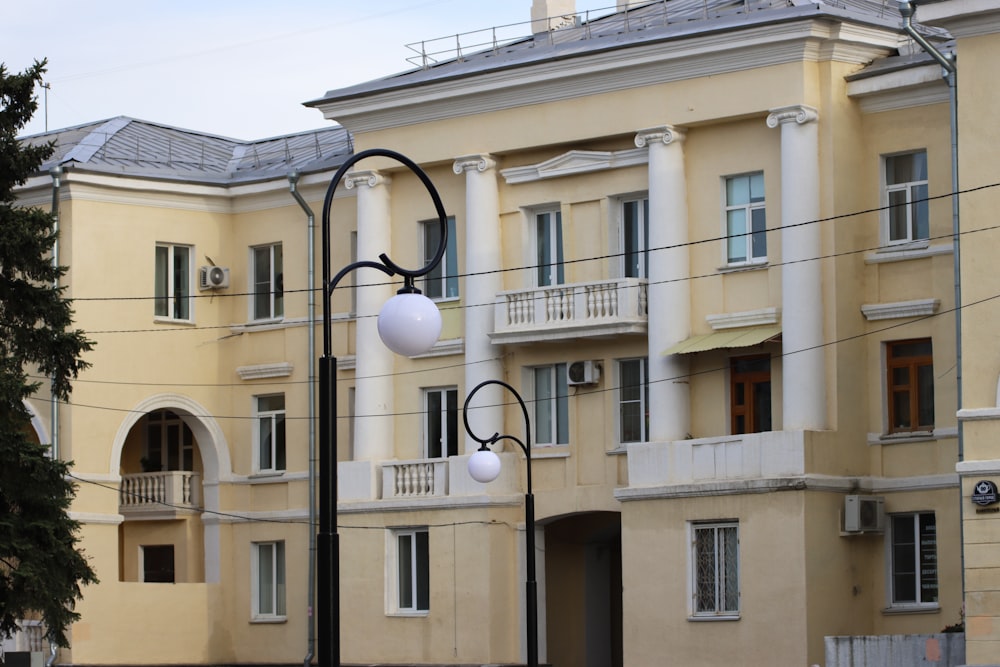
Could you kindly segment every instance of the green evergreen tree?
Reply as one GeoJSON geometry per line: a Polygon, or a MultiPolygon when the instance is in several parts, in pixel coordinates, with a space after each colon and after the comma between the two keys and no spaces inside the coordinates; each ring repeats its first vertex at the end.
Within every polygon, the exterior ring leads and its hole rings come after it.
{"type": "Polygon", "coordinates": [[[23,403],[41,387],[28,373],[50,377],[52,392],[59,401],[68,399],[72,380],[88,365],[80,356],[93,347],[82,331],[72,329],[72,309],[55,282],[67,269],[53,265],[51,258],[56,237],[52,215],[40,209],[18,206],[13,190],[27,181],[54,152],[51,144],[28,146],[16,138],[37,109],[35,86],[41,83],[46,61],[37,62],[20,74],[10,74],[0,63],[0,637],[11,636],[20,619],[41,617],[51,641],[66,647],[66,629],[79,615],[73,611],[83,585],[96,582],[96,576],[78,546],[78,524],[67,515],[76,488],[69,479],[70,463],[48,457],[47,448],[30,438],[30,416],[23,403]]]}

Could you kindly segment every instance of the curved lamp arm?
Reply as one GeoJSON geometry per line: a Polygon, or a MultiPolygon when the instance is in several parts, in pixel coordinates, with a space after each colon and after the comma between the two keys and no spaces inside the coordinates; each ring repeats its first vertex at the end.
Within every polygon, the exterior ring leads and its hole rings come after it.
{"type": "Polygon", "coordinates": [[[491,379],[482,382],[473,389],[467,397],[463,406],[463,420],[465,428],[470,437],[481,445],[480,449],[474,453],[469,463],[470,471],[477,465],[481,465],[485,468],[482,477],[491,482],[499,473],[499,460],[488,446],[503,440],[511,440],[519,445],[527,458],[527,483],[528,493],[531,494],[531,442],[530,421],[527,407],[518,392],[510,385],[503,381],[491,379]],[[521,408],[525,426],[525,442],[512,435],[495,433],[487,438],[480,437],[473,430],[469,422],[468,415],[469,405],[476,393],[487,385],[498,385],[504,388],[514,396],[521,408]]]}

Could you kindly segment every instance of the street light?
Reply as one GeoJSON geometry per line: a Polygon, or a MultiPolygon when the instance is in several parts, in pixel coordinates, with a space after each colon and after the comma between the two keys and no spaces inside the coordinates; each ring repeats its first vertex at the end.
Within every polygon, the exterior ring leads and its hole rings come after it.
{"type": "Polygon", "coordinates": [[[429,273],[441,262],[447,243],[447,215],[436,189],[424,171],[408,158],[394,151],[376,148],[363,151],[352,156],[338,169],[327,189],[322,213],[323,355],[319,360],[319,528],[317,536],[317,636],[319,667],[340,667],[340,644],[339,538],[336,525],[337,507],[336,359],[332,354],[331,296],[338,283],[349,273],[360,268],[374,268],[390,276],[401,275],[404,279],[403,287],[382,308],[378,317],[379,335],[388,348],[396,353],[411,356],[425,352],[433,346],[440,334],[442,322],[438,308],[414,286],[415,279],[429,273]],[[359,161],[372,156],[387,157],[402,163],[420,179],[431,196],[440,224],[440,244],[434,256],[426,266],[418,270],[407,270],[397,265],[383,252],[376,261],[356,261],[341,269],[331,280],[330,249],[330,210],[336,189],[346,173],[359,161]]]}
{"type": "Polygon", "coordinates": [[[534,503],[532,488],[532,468],[530,422],[528,411],[522,398],[512,386],[500,380],[486,380],[475,387],[469,394],[463,407],[463,419],[466,431],[481,446],[469,459],[468,470],[473,479],[482,483],[489,483],[496,479],[499,474],[501,465],[499,457],[488,447],[502,440],[511,440],[519,445],[527,459],[527,469],[525,503],[526,527],[526,628],[528,667],[538,667],[537,600],[537,588],[535,564],[534,503]],[[522,410],[525,426],[525,442],[512,435],[503,435],[496,433],[484,440],[475,434],[470,426],[468,418],[468,409],[473,396],[481,389],[490,384],[500,385],[514,395],[522,410]]]}

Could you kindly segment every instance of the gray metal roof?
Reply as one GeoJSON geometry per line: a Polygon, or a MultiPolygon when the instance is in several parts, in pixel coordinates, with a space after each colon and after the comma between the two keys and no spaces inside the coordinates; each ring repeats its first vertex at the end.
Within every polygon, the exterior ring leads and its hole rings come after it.
{"type": "Polygon", "coordinates": [[[242,141],[168,126],[127,117],[120,117],[25,137],[21,140],[32,145],[53,141],[56,150],[42,168],[46,171],[57,164],[87,171],[203,183],[226,184],[257,181],[283,177],[293,170],[304,173],[337,168],[352,151],[351,137],[345,129],[335,126],[317,130],[253,141],[242,141]]]}
{"type": "MultiPolygon", "coordinates": [[[[325,101],[342,100],[499,70],[552,60],[583,56],[602,51],[708,33],[734,30],[751,26],[823,16],[897,30],[901,23],[896,0],[655,0],[643,5],[589,20],[591,12],[579,14],[564,26],[525,37],[503,38],[512,26],[490,29],[409,44],[418,55],[410,59],[421,66],[391,76],[327,92],[322,98],[308,102],[306,106],[318,106],[325,101]]],[[[940,30],[920,28],[931,37],[944,38],[948,35],[940,30]]],[[[528,30],[531,23],[516,25],[528,30]]]]}

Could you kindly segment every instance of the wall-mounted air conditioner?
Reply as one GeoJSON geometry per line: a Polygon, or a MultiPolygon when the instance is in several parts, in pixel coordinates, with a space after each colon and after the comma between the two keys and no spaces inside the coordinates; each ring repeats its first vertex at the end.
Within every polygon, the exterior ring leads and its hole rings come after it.
{"type": "Polygon", "coordinates": [[[585,361],[576,361],[569,364],[567,368],[567,381],[569,386],[591,385],[596,384],[600,381],[601,367],[600,363],[596,361],[587,360],[585,361]]]}
{"type": "Polygon", "coordinates": [[[199,288],[202,290],[209,290],[229,287],[230,281],[230,269],[216,266],[201,266],[199,273],[199,288]]]}
{"type": "Polygon", "coordinates": [[[844,512],[844,530],[848,533],[879,533],[884,531],[885,518],[884,503],[884,497],[878,496],[849,495],[845,497],[844,512]]]}

